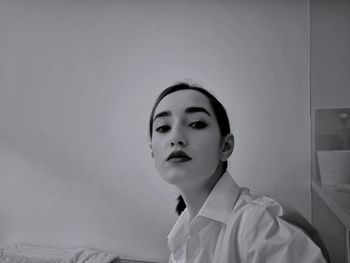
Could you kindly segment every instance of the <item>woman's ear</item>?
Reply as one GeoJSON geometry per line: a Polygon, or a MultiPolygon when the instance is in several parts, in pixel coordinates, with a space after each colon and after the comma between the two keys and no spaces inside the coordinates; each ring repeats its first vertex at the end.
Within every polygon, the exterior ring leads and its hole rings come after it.
{"type": "Polygon", "coordinates": [[[223,161],[223,162],[228,160],[228,159],[231,155],[234,149],[234,138],[233,134],[229,133],[231,134],[227,134],[223,139],[222,144],[222,148],[221,153],[220,160],[223,161]]]}
{"type": "Polygon", "coordinates": [[[152,150],[152,144],[150,142],[149,146],[151,151],[151,157],[154,158],[154,154],[152,150]]]}

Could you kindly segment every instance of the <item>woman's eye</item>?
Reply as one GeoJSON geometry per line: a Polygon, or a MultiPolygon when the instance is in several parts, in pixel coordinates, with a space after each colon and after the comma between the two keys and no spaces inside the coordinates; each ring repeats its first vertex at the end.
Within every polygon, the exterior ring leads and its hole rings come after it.
{"type": "Polygon", "coordinates": [[[156,128],[156,132],[163,133],[164,133],[170,130],[170,126],[166,125],[161,125],[163,126],[158,126],[160,127],[156,128]]]}
{"type": "Polygon", "coordinates": [[[195,121],[197,122],[192,122],[189,126],[195,129],[203,129],[207,127],[207,124],[205,122],[201,121],[195,121]]]}

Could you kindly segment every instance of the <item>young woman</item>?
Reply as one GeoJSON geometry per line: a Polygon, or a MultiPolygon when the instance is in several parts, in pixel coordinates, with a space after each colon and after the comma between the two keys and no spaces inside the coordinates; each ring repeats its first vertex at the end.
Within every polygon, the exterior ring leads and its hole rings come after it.
{"type": "Polygon", "coordinates": [[[219,263],[246,262],[258,263],[271,262],[295,263],[308,262],[328,262],[323,258],[328,256],[317,233],[312,227],[298,212],[268,197],[262,196],[252,196],[247,189],[239,187],[227,171],[227,161],[234,148],[234,137],[230,131],[229,121],[225,110],[221,103],[205,89],[185,83],[179,83],[164,90],[157,99],[152,110],[149,124],[151,154],[154,159],[156,167],[161,177],[167,182],[176,186],[181,193],[177,210],[181,214],[168,236],[168,246],[170,250],[169,262],[219,263]]]}

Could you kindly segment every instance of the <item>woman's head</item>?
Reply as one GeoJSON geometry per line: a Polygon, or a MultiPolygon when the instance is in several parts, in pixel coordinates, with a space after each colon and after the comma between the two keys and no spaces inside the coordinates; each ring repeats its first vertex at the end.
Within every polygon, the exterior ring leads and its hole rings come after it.
{"type": "Polygon", "coordinates": [[[206,180],[219,169],[222,174],[227,169],[227,159],[231,155],[233,148],[233,137],[230,133],[230,127],[228,118],[225,110],[221,103],[210,93],[206,90],[200,87],[181,82],[166,89],[159,95],[152,109],[149,126],[149,131],[151,142],[152,155],[154,156],[156,166],[160,174],[165,180],[178,186],[182,183],[186,184],[190,184],[196,180],[197,182],[201,179],[206,180]],[[194,176],[192,182],[189,174],[194,176]],[[176,156],[170,160],[171,154],[176,156]]]}
{"type": "Polygon", "coordinates": [[[153,134],[152,128],[153,130],[153,120],[155,111],[160,101],[166,96],[174,92],[182,90],[194,90],[199,92],[206,96],[216,116],[220,131],[222,136],[224,136],[230,133],[230,125],[228,117],[226,111],[224,107],[210,92],[203,88],[197,85],[191,85],[187,83],[183,82],[179,82],[174,85],[167,88],[160,93],[156,100],[152,109],[150,118],[149,123],[149,134],[151,139],[153,134]]]}

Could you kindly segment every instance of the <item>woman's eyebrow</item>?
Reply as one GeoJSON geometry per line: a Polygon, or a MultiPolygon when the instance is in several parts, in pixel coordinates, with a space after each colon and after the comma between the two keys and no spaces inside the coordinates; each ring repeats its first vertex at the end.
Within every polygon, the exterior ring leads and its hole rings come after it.
{"type": "Polygon", "coordinates": [[[202,112],[208,115],[208,116],[212,116],[210,114],[205,108],[201,107],[189,107],[185,109],[185,113],[193,113],[202,112]]]}
{"type": "Polygon", "coordinates": [[[156,118],[162,117],[166,117],[171,115],[170,111],[163,111],[155,115],[155,118],[154,116],[153,120],[154,122],[156,118]]]}
{"type": "MultiPolygon", "coordinates": [[[[205,108],[201,107],[189,107],[185,109],[185,113],[196,113],[201,112],[207,114],[208,116],[212,116],[210,114],[205,108]]],[[[169,111],[163,111],[161,112],[156,114],[153,120],[154,122],[157,118],[162,117],[167,117],[171,115],[171,112],[169,111]]]]}

